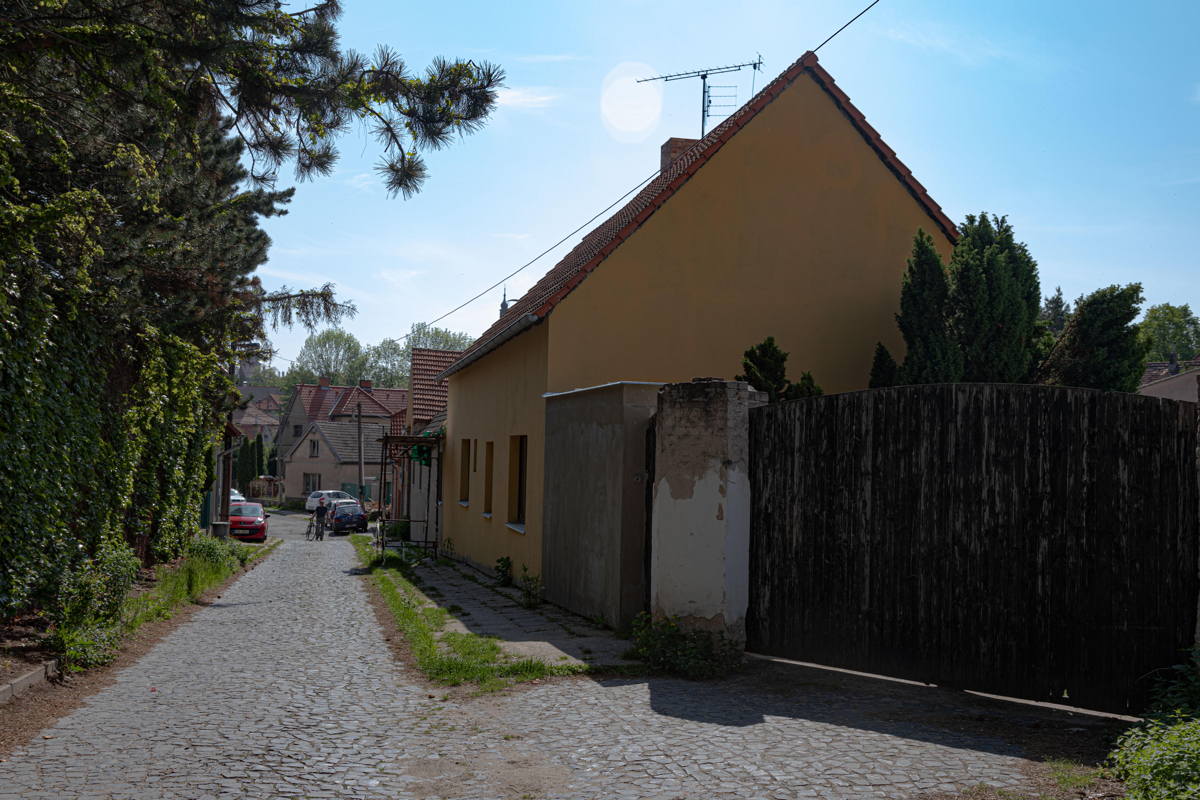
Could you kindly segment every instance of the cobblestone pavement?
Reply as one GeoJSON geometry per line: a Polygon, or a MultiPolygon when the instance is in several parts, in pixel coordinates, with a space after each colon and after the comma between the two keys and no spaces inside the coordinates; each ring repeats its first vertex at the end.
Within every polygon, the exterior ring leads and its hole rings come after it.
{"type": "Polygon", "coordinates": [[[503,695],[447,701],[395,664],[355,569],[352,548],[343,538],[310,543],[297,536],[298,518],[275,517],[272,524],[288,539],[276,552],[83,705],[0,764],[0,799],[150,800],[157,798],[521,798],[569,800],[588,798],[906,798],[928,789],[964,788],[984,783],[1013,788],[1023,786],[1019,749],[994,736],[953,732],[953,727],[919,721],[930,708],[930,692],[906,688],[853,691],[817,681],[765,682],[760,674],[721,684],[700,684],[664,679],[560,679],[503,695]]]}

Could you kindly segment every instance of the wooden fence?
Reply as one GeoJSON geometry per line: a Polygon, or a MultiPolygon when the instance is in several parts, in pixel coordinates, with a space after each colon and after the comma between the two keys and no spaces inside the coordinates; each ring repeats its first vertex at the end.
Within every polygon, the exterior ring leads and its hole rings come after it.
{"type": "Polygon", "coordinates": [[[1114,711],[1142,708],[1156,670],[1181,662],[1197,635],[1199,520],[1196,404],[1125,394],[1022,385],[965,384],[906,387],[836,395],[763,407],[751,412],[752,513],[748,645],[752,651],[964,688],[1114,711]]]}

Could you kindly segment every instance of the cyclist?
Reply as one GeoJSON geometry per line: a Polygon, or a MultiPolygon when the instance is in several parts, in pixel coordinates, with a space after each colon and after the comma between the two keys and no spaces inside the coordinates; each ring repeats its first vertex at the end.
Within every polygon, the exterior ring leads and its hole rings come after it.
{"type": "Polygon", "coordinates": [[[323,540],[324,531],[328,514],[330,509],[326,504],[325,497],[320,497],[318,505],[314,511],[314,518],[316,525],[316,540],[323,540]]]}

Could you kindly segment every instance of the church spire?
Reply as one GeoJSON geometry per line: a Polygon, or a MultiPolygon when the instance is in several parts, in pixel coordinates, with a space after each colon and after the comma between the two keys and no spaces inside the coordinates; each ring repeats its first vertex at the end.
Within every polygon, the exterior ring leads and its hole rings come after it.
{"type": "Polygon", "coordinates": [[[506,287],[505,285],[503,292],[503,297],[502,302],[500,308],[500,317],[503,317],[506,313],[509,307],[507,299],[506,287]]]}

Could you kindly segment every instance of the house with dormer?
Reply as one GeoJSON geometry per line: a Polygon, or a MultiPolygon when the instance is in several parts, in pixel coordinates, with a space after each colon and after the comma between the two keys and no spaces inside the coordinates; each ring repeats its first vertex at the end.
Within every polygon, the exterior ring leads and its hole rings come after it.
{"type": "MultiPolygon", "coordinates": [[[[364,434],[366,455],[373,458],[378,473],[380,439],[390,424],[393,415],[406,413],[408,405],[408,390],[399,388],[376,388],[370,380],[360,380],[356,386],[336,386],[327,378],[320,378],[317,384],[296,384],[286,405],[274,443],[279,454],[279,466],[288,499],[300,499],[316,489],[342,489],[345,474],[341,467],[348,453],[346,442],[354,441],[353,464],[358,465],[357,431],[360,420],[370,434],[364,434]]],[[[356,465],[352,481],[357,482],[356,465]]]]}

